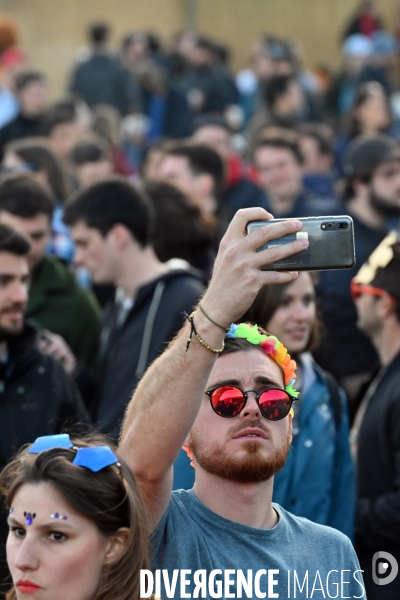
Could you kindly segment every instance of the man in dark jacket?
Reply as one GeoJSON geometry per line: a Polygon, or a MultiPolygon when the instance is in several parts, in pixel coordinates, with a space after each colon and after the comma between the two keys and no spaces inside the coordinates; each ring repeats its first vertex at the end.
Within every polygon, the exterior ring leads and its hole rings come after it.
{"type": "Polygon", "coordinates": [[[204,286],[196,274],[184,268],[171,269],[168,263],[161,263],[156,256],[151,241],[153,222],[153,210],[148,199],[141,194],[126,180],[115,177],[96,183],[82,191],[66,211],[64,220],[70,226],[76,246],[76,264],[87,267],[95,283],[113,283],[117,288],[116,299],[105,314],[101,337],[99,390],[93,406],[93,413],[96,424],[102,431],[116,438],[119,433],[125,408],[139,379],[152,361],[160,354],[182,325],[185,312],[190,313],[204,290],[204,286]]]}
{"type": "Polygon", "coordinates": [[[233,80],[224,69],[215,66],[215,46],[213,42],[206,38],[202,37],[197,39],[190,54],[190,69],[187,75],[186,84],[187,96],[192,107],[195,112],[210,114],[221,114],[229,104],[237,104],[239,99],[237,90],[233,80]]]}
{"type": "MultiPolygon", "coordinates": [[[[28,240],[14,230],[0,223],[0,407],[1,411],[0,438],[0,468],[4,467],[13,455],[22,445],[33,441],[39,436],[61,433],[65,427],[88,423],[89,419],[87,412],[73,383],[65,373],[61,365],[52,358],[41,353],[37,346],[37,330],[23,319],[28,297],[28,287],[29,271],[27,257],[30,247],[28,240]]],[[[4,546],[8,531],[5,515],[0,514],[0,578],[6,574],[4,546]]]]}
{"type": "Polygon", "coordinates": [[[368,600],[397,600],[400,596],[400,577],[396,577],[396,562],[400,565],[400,276],[400,245],[396,233],[392,232],[378,246],[354,279],[352,285],[358,316],[358,325],[371,340],[375,347],[380,360],[380,369],[370,384],[357,413],[352,433],[353,450],[357,460],[358,484],[358,496],[356,512],[356,548],[364,575],[368,600]]]}
{"type": "Polygon", "coordinates": [[[27,310],[27,317],[35,320],[43,327],[63,337],[80,363],[94,370],[96,365],[99,340],[101,312],[95,299],[90,293],[79,286],[66,265],[45,253],[49,237],[53,203],[51,198],[41,186],[26,175],[6,177],[0,185],[0,221],[23,232],[32,241],[28,260],[31,272],[31,280],[30,295],[27,310]]]}

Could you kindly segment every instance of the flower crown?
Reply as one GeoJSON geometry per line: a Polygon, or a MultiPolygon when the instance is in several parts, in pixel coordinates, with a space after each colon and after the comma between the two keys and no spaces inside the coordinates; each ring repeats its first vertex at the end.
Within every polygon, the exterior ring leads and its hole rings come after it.
{"type": "Polygon", "coordinates": [[[240,323],[239,325],[233,324],[230,327],[225,338],[240,338],[245,339],[252,344],[260,346],[264,352],[274,360],[281,368],[284,374],[284,378],[285,390],[290,394],[296,398],[299,396],[299,392],[294,389],[296,362],[292,359],[283,345],[275,336],[267,334],[261,334],[257,325],[251,325],[247,323],[240,323]]]}

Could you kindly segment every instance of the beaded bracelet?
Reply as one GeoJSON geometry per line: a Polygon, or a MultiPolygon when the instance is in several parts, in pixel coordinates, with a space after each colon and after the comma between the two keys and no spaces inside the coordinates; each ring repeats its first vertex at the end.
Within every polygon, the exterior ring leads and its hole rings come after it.
{"type": "Polygon", "coordinates": [[[193,334],[199,343],[204,347],[211,352],[215,354],[220,354],[224,350],[225,344],[224,339],[222,342],[221,347],[217,349],[213,348],[203,340],[199,334],[198,335],[194,322],[195,310],[190,316],[185,313],[185,317],[191,325],[191,329],[189,337],[187,341],[186,352],[188,351],[192,338],[193,334]]]}

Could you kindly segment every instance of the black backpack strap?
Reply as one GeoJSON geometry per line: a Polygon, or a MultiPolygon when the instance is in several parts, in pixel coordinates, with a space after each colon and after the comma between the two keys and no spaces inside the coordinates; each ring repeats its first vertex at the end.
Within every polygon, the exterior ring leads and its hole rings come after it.
{"type": "Polygon", "coordinates": [[[342,404],[341,397],[338,384],[333,376],[328,372],[324,371],[330,395],[331,400],[336,431],[338,432],[340,427],[342,415],[342,404]]]}

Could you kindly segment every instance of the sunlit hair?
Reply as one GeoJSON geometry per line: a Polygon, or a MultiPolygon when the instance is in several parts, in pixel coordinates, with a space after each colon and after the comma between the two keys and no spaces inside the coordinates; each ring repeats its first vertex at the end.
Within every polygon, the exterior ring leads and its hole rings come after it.
{"type": "MultiPolygon", "coordinates": [[[[24,484],[50,483],[56,489],[71,508],[94,523],[102,535],[106,538],[113,535],[122,527],[129,527],[129,534],[123,550],[116,561],[104,566],[98,589],[92,600],[138,600],[140,596],[140,569],[149,569],[148,548],[148,530],[143,505],[134,478],[125,462],[119,457],[120,467],[112,465],[96,472],[71,464],[76,454],[76,448],[54,448],[38,454],[29,454],[26,447],[4,468],[0,476],[0,489],[5,497],[6,506],[10,508],[17,492],[24,484]]],[[[99,435],[88,438],[71,440],[75,447],[91,447],[101,445],[110,445],[108,440],[99,435]]],[[[5,600],[17,600],[16,590],[12,588],[5,596],[5,600]]]]}

